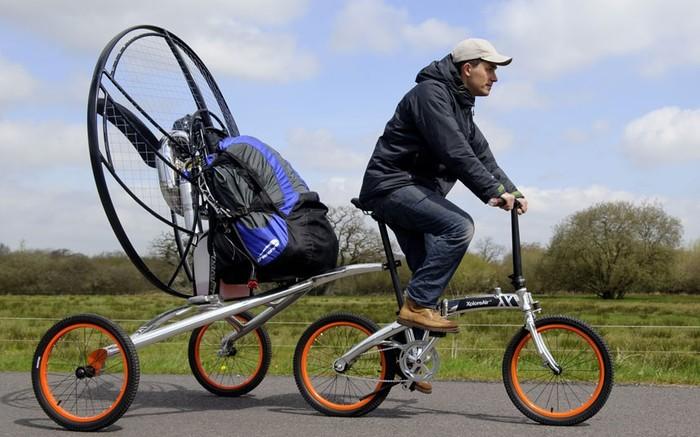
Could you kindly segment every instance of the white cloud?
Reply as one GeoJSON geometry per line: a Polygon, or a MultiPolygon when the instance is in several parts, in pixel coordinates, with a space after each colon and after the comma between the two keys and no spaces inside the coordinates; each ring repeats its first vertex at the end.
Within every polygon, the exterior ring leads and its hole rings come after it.
{"type": "MultiPolygon", "coordinates": [[[[521,238],[523,242],[536,242],[546,246],[551,239],[555,226],[561,223],[568,216],[602,202],[625,201],[638,205],[645,203],[659,204],[668,214],[681,220],[686,242],[694,241],[700,238],[700,223],[695,219],[700,213],[700,205],[696,202],[687,202],[686,198],[661,196],[642,196],[628,191],[618,190],[599,185],[592,185],[587,187],[545,188],[530,186],[520,186],[519,188],[527,197],[529,204],[528,212],[520,220],[521,238]]],[[[498,244],[511,248],[509,215],[499,209],[486,206],[461,184],[457,184],[448,198],[472,216],[476,224],[476,239],[491,237],[498,244]]]]}
{"type": "Polygon", "coordinates": [[[487,119],[478,118],[476,122],[485,137],[489,143],[491,150],[495,153],[509,149],[513,141],[513,137],[510,131],[501,127],[487,119]]]}
{"type": "Polygon", "coordinates": [[[130,0],[117,3],[45,0],[40,2],[2,2],[3,18],[50,38],[70,48],[95,53],[120,31],[132,26],[146,23],[164,27],[179,36],[199,53],[205,63],[217,72],[247,79],[285,81],[309,77],[316,73],[318,63],[313,54],[298,46],[294,35],[273,29],[287,24],[305,13],[308,6],[308,0],[211,0],[194,3],[183,0],[161,0],[146,2],[130,0]]]}
{"type": "Polygon", "coordinates": [[[652,111],[628,123],[624,130],[622,146],[629,157],[637,162],[650,165],[667,162],[687,162],[693,160],[700,160],[700,109],[683,109],[676,107],[666,107],[652,111]]]}
{"type": "Polygon", "coordinates": [[[351,206],[350,199],[358,197],[362,182],[361,177],[341,177],[335,176],[327,179],[319,184],[317,190],[323,202],[330,206],[351,206]]]}
{"type": "Polygon", "coordinates": [[[65,248],[75,251],[92,254],[114,250],[119,247],[97,197],[96,189],[93,193],[68,190],[64,186],[35,189],[10,185],[3,183],[0,190],[3,200],[0,215],[3,225],[0,229],[0,242],[16,249],[22,241],[29,248],[65,248]]]}
{"type": "Polygon", "coordinates": [[[590,126],[586,126],[582,128],[570,128],[563,132],[564,141],[569,144],[582,144],[593,141],[608,133],[610,128],[609,123],[604,120],[597,120],[590,126]]]}
{"type": "MultiPolygon", "coordinates": [[[[3,225],[0,229],[0,242],[16,249],[23,241],[28,248],[63,248],[87,254],[94,254],[121,249],[102,207],[91,175],[88,172],[80,177],[81,187],[72,189],[64,184],[62,178],[55,178],[54,184],[25,183],[26,181],[3,180],[0,186],[0,195],[3,199],[0,211],[0,220],[3,225]]],[[[120,219],[134,247],[142,254],[147,254],[151,242],[167,227],[139,207],[120,190],[112,193],[120,219]]],[[[25,169],[25,177],[28,181],[39,176],[39,172],[25,169]]]]}
{"type": "Polygon", "coordinates": [[[312,77],[318,71],[319,65],[318,61],[314,55],[298,47],[296,40],[292,35],[264,33],[258,28],[246,25],[235,24],[228,26],[222,26],[220,31],[212,32],[213,35],[200,35],[193,37],[189,43],[215,74],[219,73],[247,79],[285,82],[312,77]]]}
{"type": "Polygon", "coordinates": [[[531,212],[541,220],[546,221],[563,218],[578,211],[602,202],[619,201],[627,201],[634,202],[638,200],[639,196],[630,192],[615,190],[599,185],[594,185],[584,188],[572,187],[557,189],[546,189],[525,186],[520,188],[522,192],[526,194],[531,212]]]}
{"type": "Polygon", "coordinates": [[[683,228],[686,241],[693,241],[700,238],[700,224],[696,218],[700,213],[700,205],[696,202],[687,202],[687,198],[656,195],[642,195],[627,191],[615,190],[605,186],[594,185],[585,188],[572,187],[560,189],[543,189],[535,187],[522,187],[522,191],[527,195],[529,201],[530,209],[526,216],[534,229],[534,234],[538,236],[538,240],[547,243],[553,234],[554,226],[562,222],[568,216],[602,202],[625,201],[638,205],[645,203],[660,205],[667,214],[680,219],[683,228]]]}
{"type": "Polygon", "coordinates": [[[5,106],[19,102],[30,97],[35,93],[38,84],[35,78],[21,65],[12,62],[4,58],[0,57],[0,109],[4,108],[5,106]]]}
{"type": "Polygon", "coordinates": [[[364,171],[369,156],[365,153],[357,153],[349,146],[338,141],[330,131],[323,129],[311,130],[296,128],[289,132],[288,137],[289,148],[284,153],[286,158],[301,170],[303,168],[310,172],[323,173],[351,172],[355,173],[364,171]]]}
{"type": "Polygon", "coordinates": [[[447,23],[432,18],[416,24],[411,23],[408,12],[404,9],[396,8],[387,4],[382,0],[357,0],[347,2],[344,8],[339,14],[336,19],[334,32],[332,36],[331,45],[336,50],[346,52],[361,52],[367,50],[381,54],[393,53],[403,48],[416,50],[451,49],[457,42],[466,37],[467,33],[466,29],[462,27],[451,26],[447,23]]]}
{"type": "Polygon", "coordinates": [[[430,18],[416,25],[410,25],[404,24],[401,29],[401,35],[406,43],[410,46],[419,49],[427,50],[445,47],[451,48],[466,37],[466,29],[462,27],[453,27],[446,23],[436,19],[430,18]]]}
{"type": "Polygon", "coordinates": [[[25,172],[29,169],[46,168],[54,168],[62,166],[85,166],[88,162],[87,134],[84,125],[54,122],[0,121],[0,155],[3,163],[11,164],[5,166],[4,172],[25,172]]]}
{"type": "Polygon", "coordinates": [[[488,99],[483,100],[485,107],[491,107],[501,110],[528,109],[538,109],[546,107],[549,103],[547,97],[537,91],[533,83],[521,81],[504,81],[503,83],[497,82],[492,91],[488,99]]]}
{"type": "MultiPolygon", "coordinates": [[[[29,248],[65,248],[91,254],[118,249],[119,246],[98,198],[90,165],[85,125],[68,125],[56,122],[44,122],[36,123],[0,121],[0,155],[4,164],[0,179],[0,224],[0,242],[16,248],[23,239],[29,248]]],[[[147,251],[149,243],[166,227],[135,203],[107,174],[112,201],[127,232],[137,250],[147,251]]],[[[126,162],[126,182],[153,208],[162,213],[164,206],[159,207],[159,202],[165,205],[158,189],[155,171],[147,168],[143,173],[129,168],[126,162]]]]}
{"type": "Polygon", "coordinates": [[[512,0],[493,8],[487,22],[493,23],[493,30],[503,44],[503,51],[514,56],[515,61],[537,72],[555,74],[591,65],[604,58],[631,55],[643,55],[640,68],[642,72],[656,74],[666,71],[677,65],[690,64],[700,65],[700,47],[696,43],[700,36],[700,29],[695,18],[700,15],[700,3],[693,0],[666,1],[604,0],[512,0]]]}

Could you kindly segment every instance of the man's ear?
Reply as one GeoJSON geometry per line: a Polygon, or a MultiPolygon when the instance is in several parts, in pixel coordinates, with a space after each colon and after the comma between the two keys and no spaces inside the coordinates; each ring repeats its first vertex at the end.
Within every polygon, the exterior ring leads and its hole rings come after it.
{"type": "Polygon", "coordinates": [[[465,62],[462,66],[462,73],[464,76],[465,77],[470,77],[471,73],[472,66],[469,62],[465,62]]]}

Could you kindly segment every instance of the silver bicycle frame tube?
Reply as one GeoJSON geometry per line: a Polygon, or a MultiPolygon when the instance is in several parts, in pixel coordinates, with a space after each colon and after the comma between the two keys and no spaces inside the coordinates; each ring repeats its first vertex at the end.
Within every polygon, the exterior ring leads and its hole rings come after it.
{"type": "MultiPolygon", "coordinates": [[[[542,337],[536,329],[535,320],[536,309],[531,295],[526,288],[521,288],[514,294],[504,294],[498,293],[494,295],[470,296],[461,299],[449,301],[445,300],[442,306],[443,315],[449,317],[466,312],[490,309],[519,309],[524,312],[525,328],[530,332],[538,352],[543,359],[543,363],[556,373],[561,373],[561,369],[549,351],[542,337]]],[[[334,362],[334,369],[339,372],[345,371],[360,355],[381,344],[387,339],[392,337],[406,329],[408,341],[413,341],[413,331],[395,321],[379,330],[351,348],[334,362]]],[[[436,342],[431,341],[431,347],[436,342]]]]}
{"type": "Polygon", "coordinates": [[[279,301],[275,301],[265,304],[269,307],[263,311],[252,319],[247,322],[243,322],[237,321],[236,324],[238,325],[239,330],[233,332],[221,340],[222,345],[232,342],[246,335],[265,323],[275,315],[290,305],[303,296],[301,292],[282,299],[279,301]]]}
{"type": "MultiPolygon", "coordinates": [[[[385,267],[380,263],[367,263],[340,267],[326,273],[315,276],[274,293],[263,294],[225,305],[212,304],[202,307],[205,311],[187,318],[174,322],[162,327],[153,328],[150,323],[131,336],[131,340],[137,349],[211,323],[215,321],[225,319],[261,305],[273,305],[271,307],[246,324],[247,332],[256,328],[311,289],[338,279],[364,273],[381,271],[385,267]]],[[[161,322],[174,317],[177,311],[184,311],[186,307],[182,307],[175,310],[169,311],[155,319],[153,323],[161,322]]],[[[115,345],[111,345],[106,348],[109,357],[118,353],[118,349],[115,345]]]]}
{"type": "Polygon", "coordinates": [[[349,350],[334,362],[334,369],[339,372],[343,371],[354,362],[357,357],[376,346],[381,344],[385,339],[390,338],[399,333],[409,328],[396,322],[394,322],[380,329],[361,342],[357,344],[349,350]]]}

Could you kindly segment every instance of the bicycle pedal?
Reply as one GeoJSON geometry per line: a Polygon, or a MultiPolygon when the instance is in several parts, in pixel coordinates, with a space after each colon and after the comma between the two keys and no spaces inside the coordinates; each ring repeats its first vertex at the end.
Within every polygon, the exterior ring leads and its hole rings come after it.
{"type": "Polygon", "coordinates": [[[432,337],[441,338],[446,336],[447,334],[447,332],[429,331],[429,336],[432,337]]]}

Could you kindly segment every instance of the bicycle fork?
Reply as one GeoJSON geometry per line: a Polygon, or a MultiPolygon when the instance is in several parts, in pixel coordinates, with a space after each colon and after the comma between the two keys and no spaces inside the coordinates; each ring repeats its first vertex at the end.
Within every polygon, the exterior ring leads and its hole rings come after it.
{"type": "Polygon", "coordinates": [[[530,334],[538,352],[543,361],[543,365],[549,368],[556,375],[560,375],[563,371],[550,352],[543,338],[537,330],[535,322],[535,313],[540,310],[539,304],[532,299],[532,295],[523,287],[516,291],[519,305],[524,315],[525,328],[530,334]]]}

